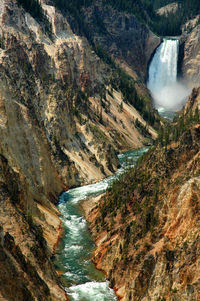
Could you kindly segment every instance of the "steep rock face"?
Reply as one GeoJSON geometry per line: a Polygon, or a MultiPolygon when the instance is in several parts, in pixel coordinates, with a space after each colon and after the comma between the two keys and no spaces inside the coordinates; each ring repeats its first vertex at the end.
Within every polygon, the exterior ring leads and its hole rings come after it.
{"type": "Polygon", "coordinates": [[[182,29],[181,27],[183,33],[190,33],[199,23],[199,19],[200,15],[199,14],[194,17],[194,18],[187,21],[186,22],[186,23],[182,25],[182,29]]]}
{"type": "Polygon", "coordinates": [[[138,164],[135,170],[130,171],[127,175],[121,177],[99,202],[99,206],[97,206],[89,212],[88,217],[90,228],[96,240],[97,247],[94,253],[93,259],[98,268],[105,270],[113,286],[122,300],[198,300],[200,296],[199,262],[198,255],[200,248],[199,232],[200,172],[200,117],[199,112],[196,108],[200,106],[200,89],[195,89],[192,94],[187,105],[183,116],[177,121],[176,140],[173,141],[170,128],[160,139],[161,143],[149,151],[138,164]],[[165,147],[160,146],[164,143],[165,147]]]}
{"type": "Polygon", "coordinates": [[[200,81],[200,51],[199,47],[200,39],[200,25],[197,25],[192,31],[186,38],[183,39],[185,40],[184,47],[183,59],[182,68],[182,72],[184,77],[184,79],[185,77],[192,87],[198,86],[200,81]]]}
{"type": "Polygon", "coordinates": [[[101,1],[99,1],[92,6],[84,10],[85,18],[85,22],[90,33],[92,40],[97,47],[101,47],[111,54],[114,60],[131,75],[136,79],[145,79],[147,72],[148,63],[153,52],[160,43],[160,38],[155,35],[143,24],[139,23],[137,19],[132,15],[118,12],[108,5],[109,6],[102,5],[101,1]]]}
{"type": "Polygon", "coordinates": [[[187,102],[185,107],[184,108],[184,113],[185,115],[190,114],[191,114],[191,111],[194,115],[196,113],[194,112],[200,111],[200,88],[194,88],[187,102]]]}
{"type": "Polygon", "coordinates": [[[22,174],[15,169],[10,167],[7,159],[1,155],[0,160],[0,214],[1,218],[0,231],[0,287],[0,296],[2,300],[67,300],[64,290],[58,279],[51,261],[51,257],[59,235],[60,229],[60,222],[57,210],[46,198],[46,202],[38,198],[33,202],[26,187],[32,185],[22,178],[22,174]],[[44,241],[42,228],[39,224],[45,227],[44,236],[46,240],[44,241]],[[40,223],[36,223],[36,214],[40,223]],[[45,209],[47,211],[48,219],[44,212],[45,209]]]}
{"type": "MultiPolygon", "coordinates": [[[[68,187],[94,181],[112,173],[117,167],[116,153],[112,152],[112,158],[107,151],[101,155],[101,159],[97,156],[98,148],[97,144],[90,145],[91,140],[95,140],[95,133],[86,125],[89,118],[93,126],[102,127],[103,131],[107,133],[111,148],[119,149],[115,138],[122,135],[120,149],[134,148],[142,145],[142,138],[133,124],[131,138],[127,140],[126,130],[118,130],[113,137],[112,133],[119,121],[115,119],[107,125],[106,121],[109,116],[102,119],[102,115],[107,115],[108,111],[105,106],[114,106],[116,111],[118,107],[118,99],[111,97],[104,106],[101,101],[106,102],[109,96],[98,96],[101,92],[110,89],[106,84],[112,70],[100,60],[91,48],[86,38],[74,35],[65,17],[52,6],[43,3],[43,8],[47,11],[49,19],[52,23],[53,36],[52,40],[44,32],[41,26],[27,13],[17,6],[15,1],[4,0],[1,5],[1,13],[0,17],[1,23],[1,66],[2,108],[6,107],[4,103],[11,99],[7,107],[13,106],[22,108],[22,112],[30,117],[29,125],[33,122],[40,127],[36,135],[39,142],[44,141],[45,147],[40,146],[49,157],[49,162],[44,166],[53,164],[61,179],[68,187]],[[91,107],[91,101],[88,97],[90,94],[96,105],[91,107]],[[120,134],[125,131],[125,135],[120,134]],[[108,165],[108,161],[113,163],[108,165]],[[96,157],[93,161],[92,156],[96,157]],[[13,9],[16,13],[12,13],[13,9]],[[88,174],[88,166],[90,171],[88,174]]],[[[7,123],[5,110],[2,116],[2,122],[7,123]]],[[[10,137],[5,129],[4,137],[10,137]]],[[[19,145],[24,145],[24,141],[18,142],[19,145]]],[[[13,130],[13,139],[17,136],[13,130]]],[[[143,119],[139,117],[140,121],[145,124],[143,119]]],[[[120,103],[124,96],[120,95],[120,103]]],[[[16,139],[9,141],[14,144],[16,139]]],[[[126,119],[131,118],[126,113],[126,119]]],[[[38,150],[34,151],[37,157],[38,150]]],[[[9,123],[13,117],[9,117],[9,123]]],[[[23,119],[27,122],[28,117],[23,119]]],[[[35,130],[33,126],[30,130],[35,130]]],[[[33,143],[32,147],[37,146],[33,143]]]]}
{"type": "Polygon", "coordinates": [[[44,26],[34,19],[20,7],[15,0],[3,0],[0,4],[0,162],[0,200],[1,204],[0,213],[0,232],[1,242],[0,246],[1,270],[0,298],[4,300],[66,300],[65,293],[57,277],[51,261],[61,230],[59,213],[53,203],[57,202],[59,194],[68,187],[93,182],[113,173],[118,166],[117,151],[143,146],[157,136],[155,130],[150,126],[133,106],[124,102],[122,93],[112,88],[108,80],[112,73],[111,68],[96,55],[85,37],[81,37],[73,33],[67,19],[51,5],[50,1],[41,1],[52,26],[52,33],[44,31],[44,26]],[[15,288],[16,295],[12,295],[15,288]],[[141,134],[141,129],[146,134],[141,134]]]}
{"type": "Polygon", "coordinates": [[[171,3],[165,6],[160,8],[160,9],[157,10],[157,14],[162,15],[160,16],[165,15],[166,15],[170,13],[176,13],[176,12],[178,8],[178,3],[176,2],[172,3],[171,3]]]}

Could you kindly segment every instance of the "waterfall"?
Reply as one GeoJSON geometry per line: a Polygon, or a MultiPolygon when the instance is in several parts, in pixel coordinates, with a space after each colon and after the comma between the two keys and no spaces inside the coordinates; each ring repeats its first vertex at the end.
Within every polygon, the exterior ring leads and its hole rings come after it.
{"type": "Polygon", "coordinates": [[[165,38],[163,42],[157,50],[150,66],[149,73],[149,77],[148,88],[153,92],[151,93],[156,93],[165,87],[173,84],[176,83],[177,77],[177,68],[178,52],[178,48],[179,44],[178,40],[167,40],[165,38]]]}
{"type": "Polygon", "coordinates": [[[151,92],[154,102],[155,107],[160,111],[165,110],[172,111],[174,112],[180,110],[185,103],[190,91],[186,85],[182,83],[177,81],[177,68],[179,45],[179,39],[164,39],[160,46],[158,48],[150,64],[149,71],[149,76],[147,86],[151,92]]]}

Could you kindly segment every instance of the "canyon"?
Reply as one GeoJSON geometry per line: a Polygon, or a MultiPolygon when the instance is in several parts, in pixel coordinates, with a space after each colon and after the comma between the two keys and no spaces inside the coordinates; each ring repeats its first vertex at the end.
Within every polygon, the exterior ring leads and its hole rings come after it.
{"type": "MultiPolygon", "coordinates": [[[[157,135],[155,129],[148,125],[140,113],[130,104],[124,101],[122,91],[114,89],[110,82],[114,73],[111,67],[103,62],[93,50],[86,38],[73,32],[66,17],[46,1],[42,2],[43,10],[47,12],[48,18],[52,25],[52,36],[45,32],[43,26],[13,0],[3,0],[0,5],[0,75],[0,150],[1,158],[0,162],[1,206],[1,278],[0,291],[2,300],[66,300],[65,290],[56,273],[51,259],[55,251],[61,231],[60,214],[55,205],[61,192],[71,187],[85,184],[97,181],[113,173],[118,166],[117,152],[139,147],[150,143],[157,135]],[[136,119],[140,123],[140,128],[135,126],[136,119]],[[141,129],[146,132],[143,136],[141,129]]],[[[146,97],[144,104],[156,117],[159,125],[159,118],[151,107],[147,91],[143,94],[138,87],[138,92],[133,88],[133,93],[146,97]]],[[[120,81],[120,77],[117,73],[116,80],[120,81]]],[[[131,89],[132,83],[128,80],[131,89]]]]}
{"type": "Polygon", "coordinates": [[[155,147],[145,154],[135,168],[119,179],[100,201],[100,205],[96,207],[96,201],[85,213],[90,225],[97,247],[93,255],[93,260],[99,269],[103,269],[121,300],[198,300],[200,296],[199,265],[198,255],[199,249],[199,191],[200,187],[199,176],[199,143],[200,131],[198,111],[200,107],[200,88],[193,90],[182,116],[179,120],[185,121],[193,115],[193,121],[180,132],[179,137],[173,138],[163,147],[164,137],[155,147]]]}
{"type": "MultiPolygon", "coordinates": [[[[63,283],[53,264],[53,260],[62,231],[60,212],[56,206],[60,193],[76,186],[94,183],[114,174],[119,167],[118,154],[125,151],[150,146],[157,137],[158,130],[165,122],[153,107],[151,95],[145,84],[150,61],[161,41],[146,25],[140,23],[135,16],[104,6],[100,0],[83,8],[82,13],[84,24],[88,31],[81,29],[75,17],[55,7],[54,2],[49,0],[42,0],[41,5],[50,29],[46,30],[43,23],[29,13],[15,0],[2,0],[0,6],[0,204],[0,299],[12,301],[19,300],[68,300],[63,283]]],[[[101,220],[101,206],[92,210],[87,216],[97,246],[93,259],[98,268],[105,271],[112,286],[123,300],[136,300],[162,298],[185,298],[189,300],[199,300],[198,269],[198,233],[199,151],[199,127],[197,123],[183,133],[179,141],[173,142],[164,148],[158,144],[136,168],[139,174],[133,174],[136,180],[144,177],[146,181],[133,189],[133,195],[123,209],[124,217],[118,207],[115,217],[106,216],[106,229],[101,220]],[[142,224],[146,223],[147,229],[155,216],[156,221],[154,226],[141,235],[142,224]],[[139,186],[151,196],[148,206],[139,186]],[[155,179],[160,179],[162,189],[155,188],[155,179]],[[153,218],[149,212],[150,206],[155,206],[153,218]],[[131,248],[127,235],[136,247],[131,248]],[[128,219],[122,228],[122,218],[128,219]],[[145,178],[148,169],[152,175],[145,178]],[[157,195],[151,195],[154,187],[157,195]],[[167,285],[161,285],[164,278],[167,285]],[[98,232],[96,226],[98,220],[99,224],[98,232]],[[172,187],[168,188],[171,180],[172,187]]],[[[181,49],[180,72],[193,88],[199,85],[199,24],[190,33],[181,37],[181,49]]],[[[195,113],[199,103],[199,91],[197,87],[193,92],[184,110],[184,118],[195,113]]],[[[108,196],[109,190],[104,197],[105,205],[108,196]]]]}

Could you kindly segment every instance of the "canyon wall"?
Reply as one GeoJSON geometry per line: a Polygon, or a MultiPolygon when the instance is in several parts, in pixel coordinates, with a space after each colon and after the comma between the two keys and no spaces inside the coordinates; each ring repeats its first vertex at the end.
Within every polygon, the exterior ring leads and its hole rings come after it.
{"type": "MultiPolygon", "coordinates": [[[[74,34],[66,18],[52,6],[43,3],[43,8],[47,13],[52,25],[53,37],[45,33],[41,25],[34,20],[30,15],[17,6],[16,1],[3,1],[1,5],[1,81],[2,123],[7,124],[6,112],[3,108],[7,106],[11,110],[19,108],[26,117],[17,117],[27,123],[36,123],[31,126],[31,130],[38,125],[37,140],[46,144],[44,152],[48,155],[49,164],[58,172],[61,179],[68,187],[94,181],[112,173],[117,168],[116,150],[140,147],[145,140],[135,126],[134,121],[137,117],[141,123],[146,127],[146,121],[130,106],[129,110],[121,110],[119,105],[123,106],[124,97],[120,91],[115,92],[109,84],[112,71],[111,67],[103,62],[95,53],[85,37],[74,34]],[[100,145],[104,145],[105,151],[101,154],[99,150],[100,145]],[[132,119],[132,123],[128,120],[132,119]]],[[[14,140],[23,138],[15,134],[13,129],[13,138],[9,140],[14,144],[14,140]]],[[[143,41],[148,40],[148,35],[153,35],[146,29],[143,41]]],[[[150,130],[149,134],[154,138],[156,134],[151,127],[147,126],[150,130]]],[[[4,136],[9,137],[7,131],[4,126],[4,136]]],[[[24,145],[24,141],[18,141],[18,145],[24,145]]],[[[147,106],[147,110],[150,111],[150,101],[147,106]]],[[[12,116],[9,116],[9,123],[12,116]]]]}
{"type": "Polygon", "coordinates": [[[83,10],[84,14],[84,21],[90,33],[91,39],[96,46],[105,50],[120,66],[137,80],[141,81],[142,78],[144,81],[147,73],[148,63],[152,54],[162,40],[149,30],[146,25],[140,23],[135,16],[129,14],[116,11],[109,5],[102,5],[101,0],[88,8],[83,10]]]}
{"type": "MultiPolygon", "coordinates": [[[[40,21],[35,19],[13,0],[2,0],[0,4],[0,165],[0,258],[0,300],[66,300],[65,292],[52,264],[52,259],[61,231],[59,213],[55,207],[60,193],[70,187],[97,181],[113,173],[118,168],[117,152],[139,147],[150,143],[157,135],[155,130],[150,124],[147,117],[155,118],[155,126],[159,127],[159,118],[151,107],[151,102],[147,91],[143,92],[142,88],[132,89],[133,85],[129,77],[129,87],[134,99],[145,98],[143,105],[145,109],[143,114],[124,99],[123,91],[112,87],[111,80],[113,73],[112,67],[104,62],[94,51],[87,38],[74,32],[68,18],[56,9],[50,1],[42,1],[42,5],[51,26],[48,32],[40,21]]],[[[144,44],[149,42],[148,36],[154,36],[142,25],[144,44]]],[[[141,26],[131,17],[131,28],[141,26]]],[[[144,69],[150,55],[150,51],[144,61],[144,69]]],[[[143,53],[147,53],[146,45],[143,53]]],[[[141,74],[146,72],[138,70],[141,74]]],[[[141,40],[140,50],[143,45],[141,40]]]]}
{"type": "Polygon", "coordinates": [[[200,88],[193,90],[183,113],[175,122],[172,127],[167,129],[159,135],[158,143],[140,159],[135,169],[118,179],[114,185],[87,215],[91,230],[95,239],[97,247],[94,253],[93,260],[99,269],[103,269],[121,300],[198,300],[200,296],[199,262],[198,255],[200,248],[199,228],[200,156],[200,113],[200,88]]]}
{"type": "Polygon", "coordinates": [[[188,82],[192,87],[198,87],[200,82],[200,53],[199,46],[200,40],[199,36],[200,30],[200,25],[198,25],[191,31],[192,32],[181,38],[181,43],[183,40],[183,45],[181,46],[182,52],[181,50],[182,61],[183,59],[182,66],[182,72],[183,76],[188,82]]]}

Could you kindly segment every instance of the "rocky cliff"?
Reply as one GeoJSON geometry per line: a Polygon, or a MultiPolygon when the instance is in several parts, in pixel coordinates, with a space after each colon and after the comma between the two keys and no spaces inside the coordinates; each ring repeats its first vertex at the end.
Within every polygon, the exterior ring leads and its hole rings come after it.
{"type": "Polygon", "coordinates": [[[199,44],[200,40],[199,35],[200,29],[200,25],[198,25],[187,35],[182,37],[183,44],[182,49],[182,53],[181,55],[183,60],[182,65],[182,72],[183,76],[188,82],[192,87],[197,87],[199,86],[200,78],[199,73],[200,75],[200,55],[199,44]]]}
{"type": "Polygon", "coordinates": [[[165,6],[160,8],[160,9],[157,10],[157,14],[162,15],[160,16],[164,15],[168,15],[170,13],[176,13],[176,12],[178,8],[178,2],[175,2],[171,3],[165,6]]]}
{"type": "MultiPolygon", "coordinates": [[[[61,223],[58,217],[59,213],[56,208],[41,191],[36,192],[29,190],[32,186],[20,171],[15,167],[11,167],[7,159],[2,154],[0,157],[0,192],[1,198],[0,205],[0,260],[0,300],[67,300],[64,289],[59,281],[51,260],[61,229],[61,223]]],[[[56,182],[51,184],[56,186],[56,182]]],[[[49,191],[53,192],[49,186],[49,191]]]]}
{"type": "Polygon", "coordinates": [[[90,223],[90,228],[95,238],[97,246],[93,259],[98,268],[105,270],[107,275],[121,300],[199,300],[200,287],[198,254],[200,247],[199,231],[200,173],[200,116],[199,112],[200,104],[200,89],[194,89],[182,115],[178,117],[174,124],[159,134],[157,145],[148,151],[139,161],[136,167],[120,178],[98,203],[88,214],[88,219],[90,223]]]}
{"type": "MultiPolygon", "coordinates": [[[[149,144],[157,135],[154,127],[159,127],[159,118],[151,107],[151,102],[147,92],[143,93],[139,86],[135,88],[134,80],[123,73],[121,69],[111,66],[99,57],[86,37],[74,32],[70,17],[55,8],[51,1],[40,1],[47,16],[42,21],[34,18],[19,5],[17,0],[1,0],[0,5],[0,169],[0,234],[1,238],[0,249],[0,300],[66,300],[65,292],[57,277],[51,261],[61,230],[59,214],[54,204],[63,190],[70,187],[96,181],[114,172],[118,166],[117,152],[149,144]],[[44,20],[48,26],[44,25],[44,20]]],[[[144,44],[152,34],[142,25],[144,44]]],[[[131,18],[131,29],[139,24],[131,18]]],[[[145,59],[145,67],[150,55],[150,51],[145,59]]]]}
{"type": "MultiPolygon", "coordinates": [[[[26,12],[22,8],[18,7],[16,1],[2,1],[1,8],[1,81],[2,123],[10,122],[11,117],[7,118],[6,105],[11,111],[20,109],[22,115],[26,114],[27,118],[22,118],[18,115],[21,122],[38,125],[39,129],[35,139],[46,144],[44,153],[49,154],[48,159],[57,171],[62,180],[66,185],[71,186],[94,181],[106,175],[111,174],[116,167],[116,158],[115,151],[119,149],[119,144],[121,149],[134,148],[142,145],[143,140],[133,123],[126,126],[127,120],[139,118],[140,122],[146,127],[146,123],[130,105],[130,110],[120,110],[119,105],[125,101],[123,93],[112,93],[111,78],[112,69],[109,65],[104,63],[95,53],[85,37],[74,34],[66,18],[52,6],[43,3],[43,8],[47,13],[52,25],[51,39],[48,33],[45,33],[43,27],[26,12]],[[100,154],[98,150],[100,144],[105,144],[105,152],[100,154]],[[101,143],[96,144],[97,136],[101,136],[101,143]],[[117,117],[115,111],[122,111],[117,117]],[[94,129],[97,124],[99,134],[94,129]],[[109,151],[112,149],[112,158],[109,151]]],[[[7,131],[9,127],[4,127],[4,136],[9,137],[7,131]]],[[[151,134],[155,137],[155,132],[149,127],[151,134]]],[[[18,145],[24,145],[24,141],[18,141],[18,145]]],[[[150,110],[150,103],[148,103],[146,111],[150,110]]],[[[29,125],[29,129],[34,130],[34,126],[29,125]]],[[[147,33],[142,40],[146,41],[147,33]]],[[[13,137],[18,136],[12,131],[13,137]]],[[[10,139],[13,145],[15,140],[10,139]]],[[[113,81],[118,79],[112,77],[113,81]]],[[[14,119],[17,114],[13,114],[14,119]]],[[[25,135],[20,137],[25,139],[25,135]]]]}
{"type": "Polygon", "coordinates": [[[95,4],[84,10],[84,21],[90,34],[90,38],[96,47],[101,47],[125,70],[137,80],[145,79],[147,72],[148,64],[152,54],[162,40],[150,31],[145,25],[140,23],[135,16],[125,13],[121,13],[115,10],[109,5],[103,5],[101,1],[97,1],[95,4]]]}

